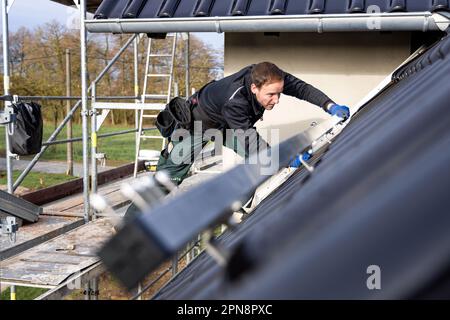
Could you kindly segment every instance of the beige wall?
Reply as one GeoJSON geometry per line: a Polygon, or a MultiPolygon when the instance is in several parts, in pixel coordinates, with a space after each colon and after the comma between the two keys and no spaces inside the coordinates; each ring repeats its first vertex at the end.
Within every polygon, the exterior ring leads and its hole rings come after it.
{"type": "MultiPolygon", "coordinates": [[[[402,62],[409,56],[410,46],[410,33],[383,34],[366,32],[368,33],[331,33],[321,34],[299,33],[283,33],[278,36],[265,36],[261,33],[231,33],[225,35],[225,75],[228,75],[247,65],[263,61],[271,61],[284,70],[315,86],[324,92],[337,103],[353,106],[376,86],[402,62]]],[[[284,139],[307,128],[312,121],[320,121],[328,116],[325,112],[310,104],[287,96],[282,96],[280,104],[271,111],[265,112],[264,119],[257,124],[257,128],[272,127],[280,128],[280,137],[284,139]]]]}

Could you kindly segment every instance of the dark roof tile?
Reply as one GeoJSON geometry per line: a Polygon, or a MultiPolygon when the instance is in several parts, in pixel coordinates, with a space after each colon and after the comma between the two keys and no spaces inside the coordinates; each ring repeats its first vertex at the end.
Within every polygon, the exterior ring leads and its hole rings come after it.
{"type": "Polygon", "coordinates": [[[450,276],[450,236],[448,232],[450,199],[447,192],[450,188],[449,153],[450,131],[450,114],[448,110],[450,73],[450,37],[446,37],[400,70],[395,84],[383,91],[356,114],[351,122],[324,154],[312,176],[301,170],[266,199],[251,216],[235,229],[220,237],[219,242],[232,253],[231,264],[224,271],[204,252],[158,293],[156,299],[230,299],[365,298],[398,299],[431,296],[449,297],[450,293],[439,291],[432,285],[444,275],[450,276]],[[372,264],[381,265],[383,274],[383,290],[377,292],[366,289],[366,267],[372,264]]]}
{"type": "Polygon", "coordinates": [[[153,18],[157,17],[164,18],[178,17],[231,16],[280,15],[327,14],[361,13],[368,12],[371,6],[378,6],[381,12],[419,12],[441,10],[449,10],[448,0],[433,0],[429,1],[417,0],[302,0],[291,1],[283,0],[167,0],[131,0],[104,0],[98,8],[95,16],[100,19],[109,18],[153,18]]]}

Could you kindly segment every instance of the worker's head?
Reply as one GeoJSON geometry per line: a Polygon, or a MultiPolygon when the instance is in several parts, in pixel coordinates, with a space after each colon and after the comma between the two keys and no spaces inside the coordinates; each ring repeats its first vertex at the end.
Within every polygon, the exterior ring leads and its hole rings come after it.
{"type": "Polygon", "coordinates": [[[280,96],[283,90],[284,84],[284,77],[283,73],[275,64],[268,62],[262,62],[255,65],[252,70],[251,75],[252,84],[251,85],[251,90],[253,94],[255,94],[257,101],[267,110],[272,110],[275,105],[278,104],[280,96]]]}

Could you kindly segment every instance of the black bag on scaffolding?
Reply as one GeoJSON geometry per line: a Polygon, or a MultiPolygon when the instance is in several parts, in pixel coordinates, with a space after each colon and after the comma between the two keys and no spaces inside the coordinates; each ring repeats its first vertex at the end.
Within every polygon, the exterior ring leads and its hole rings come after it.
{"type": "Polygon", "coordinates": [[[18,155],[22,155],[22,156],[35,154],[41,151],[43,131],[43,121],[41,111],[41,107],[39,104],[32,102],[20,102],[12,105],[13,109],[17,116],[14,126],[14,131],[12,136],[10,136],[11,148],[11,152],[18,155]]]}
{"type": "Polygon", "coordinates": [[[172,135],[173,131],[178,128],[182,128],[187,130],[191,130],[191,118],[192,120],[191,111],[191,107],[189,102],[179,97],[175,97],[166,105],[165,109],[160,112],[157,117],[156,122],[156,126],[160,132],[163,137],[168,138],[172,135]]]}

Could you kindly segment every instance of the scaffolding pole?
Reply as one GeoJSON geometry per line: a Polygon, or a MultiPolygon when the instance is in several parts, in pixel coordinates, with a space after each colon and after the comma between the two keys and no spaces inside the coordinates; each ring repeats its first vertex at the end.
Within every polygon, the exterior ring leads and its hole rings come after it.
{"type": "MultiPolygon", "coordinates": [[[[10,81],[9,58],[9,40],[8,17],[8,0],[2,0],[2,15],[3,45],[3,65],[4,87],[4,95],[9,95],[10,89],[10,81]]],[[[13,166],[10,142],[9,133],[6,126],[5,127],[6,153],[7,188],[8,193],[12,194],[14,193],[13,184],[13,166]]],[[[10,296],[11,300],[16,300],[16,290],[15,286],[10,286],[10,296]]],[[[11,102],[5,100],[5,110],[4,108],[5,113],[10,113],[11,102]]]]}
{"type": "MultiPolygon", "coordinates": [[[[3,45],[3,61],[4,91],[4,95],[9,95],[10,91],[10,81],[9,58],[9,39],[8,16],[8,0],[2,0],[2,15],[3,45]]],[[[7,192],[13,194],[14,191],[13,186],[13,164],[12,159],[10,141],[8,131],[5,126],[6,153],[6,160],[7,182],[7,192]]],[[[11,102],[5,100],[5,113],[9,113],[10,111],[11,102]]]]}
{"type": "MultiPolygon", "coordinates": [[[[139,50],[138,52],[139,46],[138,47],[140,38],[138,35],[135,39],[134,44],[134,92],[135,96],[139,96],[139,73],[138,75],[139,70],[138,66],[139,50]]],[[[136,132],[135,137],[135,153],[139,152],[138,151],[138,140],[140,135],[139,128],[139,111],[137,108],[135,111],[135,128],[136,132]]],[[[137,289],[138,292],[142,291],[142,287],[140,282],[137,289]]],[[[134,103],[141,103],[140,99],[136,99],[134,103]]],[[[142,299],[141,295],[138,299],[138,300],[142,300],[142,299]]]]}
{"type": "MultiPolygon", "coordinates": [[[[113,132],[108,133],[100,134],[97,135],[97,139],[127,134],[130,133],[135,133],[137,129],[130,129],[128,130],[124,130],[113,132]]],[[[76,138],[60,140],[58,140],[50,142],[45,142],[41,145],[45,146],[49,146],[53,145],[70,143],[82,141],[82,137],[76,137],[76,138]]],[[[149,128],[144,128],[147,130],[155,129],[157,127],[147,127],[149,128]]]]}
{"type": "MultiPolygon", "coordinates": [[[[98,172],[97,163],[97,146],[98,138],[97,133],[99,129],[97,126],[97,109],[91,108],[92,112],[91,115],[91,181],[91,193],[97,193],[97,176],[98,172]]],[[[91,107],[96,104],[96,90],[98,82],[106,75],[111,66],[115,63],[133,41],[136,47],[136,41],[137,35],[133,35],[118,52],[112,60],[108,64],[103,71],[99,74],[91,85],[91,107]]],[[[99,289],[99,278],[97,276],[88,282],[86,290],[89,296],[87,299],[96,300],[98,299],[99,289]]],[[[95,211],[92,211],[93,219],[97,219],[97,215],[95,211]]],[[[135,90],[135,96],[139,95],[135,90]]],[[[83,132],[83,138],[84,136],[84,130],[83,132]]],[[[83,160],[85,159],[83,155],[83,160]]]]}
{"type": "Polygon", "coordinates": [[[185,42],[185,60],[186,72],[185,89],[186,99],[188,99],[190,95],[190,35],[191,34],[187,33],[187,38],[185,42]]]}
{"type": "MultiPolygon", "coordinates": [[[[81,58],[81,94],[82,98],[81,100],[82,110],[81,114],[82,120],[82,135],[83,139],[82,141],[83,149],[82,147],[83,155],[83,188],[84,210],[84,219],[85,223],[89,223],[91,216],[89,198],[89,149],[89,141],[88,120],[89,114],[87,93],[88,95],[87,80],[87,54],[86,50],[87,44],[87,34],[85,26],[86,12],[86,0],[79,0],[80,22],[80,42],[81,52],[80,51],[81,58]]],[[[89,280],[85,286],[85,300],[90,300],[90,282],[89,280]]]]}
{"type": "MultiPolygon", "coordinates": [[[[20,100],[24,101],[43,100],[81,100],[81,96],[17,96],[19,101],[20,100]]],[[[99,96],[101,97],[96,97],[96,100],[130,100],[137,99],[140,97],[136,96],[99,96]]],[[[89,96],[88,99],[92,99],[89,96]]],[[[89,87],[88,92],[90,89],[89,87]]]]}
{"type": "Polygon", "coordinates": [[[89,115],[87,93],[88,95],[87,80],[87,58],[86,54],[87,38],[87,34],[85,25],[86,13],[86,0],[80,0],[80,39],[81,53],[80,51],[81,59],[81,90],[82,98],[81,100],[82,110],[81,114],[82,118],[83,150],[83,187],[84,209],[84,218],[85,222],[89,222],[90,218],[89,189],[89,153],[88,146],[89,148],[88,134],[89,136],[88,127],[88,119],[89,115]]]}
{"type": "MultiPolygon", "coordinates": [[[[139,95],[139,88],[138,59],[139,57],[138,52],[139,36],[137,36],[134,41],[134,93],[137,98],[139,95]]],[[[139,111],[137,108],[135,111],[135,126],[136,130],[135,141],[135,153],[139,152],[138,151],[138,141],[140,133],[139,130],[139,111]]],[[[139,98],[135,99],[135,103],[139,103],[141,102],[139,98]]]]}
{"type": "MultiPolygon", "coordinates": [[[[94,195],[97,191],[97,175],[98,171],[97,166],[97,144],[98,140],[97,135],[98,128],[97,127],[97,117],[96,110],[93,110],[91,117],[91,134],[90,138],[91,144],[91,191],[94,195]]],[[[92,83],[91,98],[91,102],[93,105],[96,101],[95,96],[96,98],[96,82],[92,83]]],[[[96,212],[93,208],[93,219],[96,219],[96,212]]]]}
{"type": "MultiPolygon", "coordinates": [[[[66,100],[77,99],[79,100],[74,106],[70,112],[66,116],[58,127],[43,145],[43,147],[39,153],[34,156],[34,157],[25,169],[18,178],[14,184],[13,189],[14,190],[17,188],[34,166],[38,161],[42,155],[56,138],[57,136],[62,130],[68,121],[70,121],[73,115],[83,101],[78,97],[51,96],[30,96],[24,97],[20,96],[19,99],[29,98],[33,101],[33,98],[38,99],[45,99],[66,100]]],[[[132,40],[130,39],[120,51],[116,55],[105,68],[96,79],[92,85],[87,89],[88,93],[92,89],[94,84],[98,82],[106,73],[109,69],[118,59],[132,40]]],[[[113,100],[118,99],[134,99],[137,97],[109,97],[109,99],[113,100]]],[[[108,97],[96,97],[96,99],[107,99],[108,97]]],[[[91,99],[88,96],[87,99],[91,99]]]]}
{"type": "MultiPolygon", "coordinates": [[[[91,192],[96,194],[97,190],[97,150],[98,133],[99,128],[97,128],[97,110],[92,107],[91,120],[91,181],[91,192]]],[[[97,99],[96,95],[96,91],[97,85],[102,78],[106,75],[108,71],[121,56],[130,45],[136,39],[137,35],[135,34],[127,41],[111,60],[108,64],[103,70],[96,78],[91,84],[87,90],[91,89],[91,105],[95,104],[97,99]]],[[[93,214],[94,218],[96,218],[96,214],[94,211],[93,214]]]]}
{"type": "MultiPolygon", "coordinates": [[[[66,49],[66,92],[67,96],[71,96],[71,54],[70,49],[66,49]]],[[[67,145],[67,164],[66,175],[73,176],[73,144],[69,142],[67,145]]],[[[70,120],[67,125],[67,139],[72,139],[72,121],[70,120]]],[[[69,100],[66,100],[66,114],[70,114],[71,105],[69,100]]]]}

